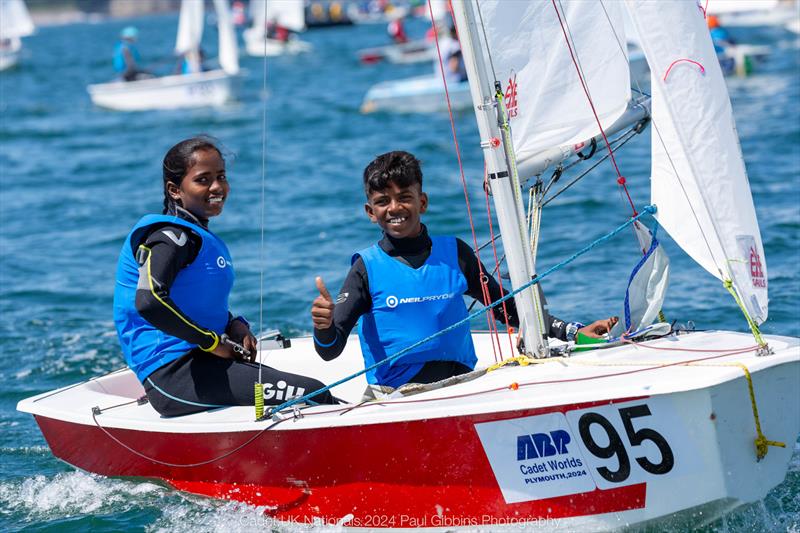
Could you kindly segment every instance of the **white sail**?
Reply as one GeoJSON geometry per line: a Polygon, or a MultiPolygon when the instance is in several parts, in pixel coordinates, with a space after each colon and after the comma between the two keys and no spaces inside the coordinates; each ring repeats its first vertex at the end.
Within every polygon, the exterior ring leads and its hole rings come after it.
{"type": "Polygon", "coordinates": [[[228,0],[214,0],[214,5],[216,13],[218,29],[219,64],[227,74],[234,75],[239,72],[238,51],[238,47],[236,35],[229,7],[228,0]]]}
{"type": "Polygon", "coordinates": [[[25,4],[23,0],[0,0],[0,38],[5,39],[13,39],[31,35],[35,28],[25,4]]]}
{"type": "MultiPolygon", "coordinates": [[[[306,12],[303,4],[303,0],[255,0],[255,3],[266,3],[266,8],[264,12],[267,23],[272,22],[276,22],[288,30],[297,31],[305,31],[306,27],[306,12]]],[[[256,27],[254,22],[253,27],[256,27]]]]}
{"type": "Polygon", "coordinates": [[[758,323],[765,321],[768,313],[767,270],[760,233],[725,82],[702,13],[693,2],[663,2],[626,0],[631,18],[637,29],[652,75],[652,201],[658,208],[657,219],[678,244],[698,263],[718,278],[732,281],[751,317],[758,323]]]}
{"type": "Polygon", "coordinates": [[[579,78],[563,32],[568,34],[575,59],[581,67],[584,79],[603,128],[610,126],[625,110],[630,99],[630,86],[622,6],[617,2],[601,2],[577,0],[562,0],[556,3],[495,0],[480,0],[478,4],[494,71],[492,75],[503,84],[513,132],[515,154],[521,167],[529,157],[549,148],[582,142],[601,133],[579,78]]]}
{"type": "MultiPolygon", "coordinates": [[[[430,0],[430,8],[433,14],[433,19],[435,22],[447,24],[452,22],[452,18],[450,10],[449,0],[430,0]]],[[[426,9],[425,15],[429,14],[426,9]]]]}
{"type": "Polygon", "coordinates": [[[202,38],[204,26],[204,0],[183,0],[181,4],[178,30],[175,48],[175,54],[180,55],[198,49],[200,45],[202,38]]]}

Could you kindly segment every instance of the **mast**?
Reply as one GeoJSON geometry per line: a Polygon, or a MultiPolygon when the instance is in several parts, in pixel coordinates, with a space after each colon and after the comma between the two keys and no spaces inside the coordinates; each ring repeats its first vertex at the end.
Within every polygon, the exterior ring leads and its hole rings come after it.
{"type": "MultiPolygon", "coordinates": [[[[480,28],[476,22],[475,5],[472,0],[452,1],[453,11],[466,67],[491,189],[507,259],[512,286],[515,289],[529,282],[535,276],[535,258],[531,250],[513,149],[510,137],[510,130],[501,131],[501,125],[507,121],[503,106],[495,99],[496,93],[494,76],[487,67],[480,38],[480,28]]],[[[526,351],[538,357],[549,356],[547,341],[543,336],[544,318],[539,292],[534,285],[515,295],[515,301],[520,321],[520,332],[524,340],[526,351]]]]}

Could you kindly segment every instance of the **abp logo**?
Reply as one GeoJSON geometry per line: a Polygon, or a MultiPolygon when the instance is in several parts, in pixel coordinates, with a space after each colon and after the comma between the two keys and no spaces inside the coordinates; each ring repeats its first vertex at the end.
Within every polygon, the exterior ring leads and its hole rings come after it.
{"type": "Polygon", "coordinates": [[[537,433],[517,436],[517,460],[520,461],[530,459],[536,459],[569,453],[566,445],[571,442],[571,438],[568,432],[563,430],[555,430],[548,433],[537,433]]]}

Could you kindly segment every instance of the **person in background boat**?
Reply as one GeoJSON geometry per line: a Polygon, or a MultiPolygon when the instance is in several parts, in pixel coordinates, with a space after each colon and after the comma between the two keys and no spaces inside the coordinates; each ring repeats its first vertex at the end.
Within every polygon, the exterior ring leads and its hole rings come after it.
{"type": "MultiPolygon", "coordinates": [[[[451,25],[444,30],[439,40],[439,49],[445,78],[448,83],[459,83],[467,81],[467,73],[455,27],[451,25]]],[[[440,76],[441,70],[438,53],[434,60],[434,71],[436,76],[440,76]]]]}
{"type": "MultiPolygon", "coordinates": [[[[254,404],[254,384],[261,378],[264,384],[266,404],[274,404],[323,387],[320,381],[253,363],[257,349],[257,341],[244,317],[232,315],[228,308],[228,297],[234,281],[233,265],[226,244],[207,227],[209,219],[221,214],[230,191],[223,155],[212,138],[200,136],[181,141],[168,151],[163,160],[164,213],[143,216],[126,237],[118,262],[114,300],[114,321],[126,362],[142,383],[148,399],[155,410],[165,416],[183,415],[223,406],[254,404]]],[[[328,391],[314,397],[317,403],[334,403],[328,391]]]]}
{"type": "Polygon", "coordinates": [[[709,15],[707,18],[707,23],[714,46],[717,53],[722,53],[728,47],[736,43],[734,41],[730,36],[729,32],[725,28],[721,26],[718,17],[714,15],[709,15]]]}
{"type": "Polygon", "coordinates": [[[282,25],[280,23],[277,18],[273,18],[267,22],[266,29],[266,34],[267,38],[276,40],[284,43],[288,42],[291,36],[290,30],[282,25]]]}
{"type": "Polygon", "coordinates": [[[139,52],[135,44],[138,38],[138,29],[132,26],[128,26],[123,29],[120,35],[120,39],[115,47],[113,57],[113,65],[115,70],[123,81],[134,81],[140,79],[152,77],[152,74],[139,68],[139,64],[141,60],[139,52]]]}
{"type": "Polygon", "coordinates": [[[401,14],[400,16],[394,16],[387,26],[387,33],[395,44],[401,44],[405,43],[409,40],[404,27],[404,18],[401,14]]]}
{"type": "Polygon", "coordinates": [[[240,0],[235,0],[231,5],[231,12],[232,20],[235,26],[241,27],[247,25],[247,16],[244,2],[240,0]]]}
{"type": "MultiPolygon", "coordinates": [[[[427,210],[428,197],[422,190],[422,174],[419,161],[409,152],[393,151],[379,156],[366,167],[362,178],[367,200],[365,205],[366,215],[384,231],[383,238],[376,244],[353,255],[351,268],[336,299],[332,298],[321,277],[315,278],[319,296],[313,301],[311,312],[314,328],[315,351],[325,360],[335,359],[342,352],[352,329],[359,320],[359,336],[365,364],[369,366],[465,318],[468,313],[461,294],[483,301],[481,279],[489,270],[479,262],[470,246],[456,237],[431,237],[420,218],[427,210]]],[[[394,388],[407,383],[430,383],[472,371],[477,361],[468,324],[463,325],[391,362],[366,373],[368,384],[394,388]]],[[[578,331],[595,339],[608,332],[617,321],[616,316],[587,325],[548,317],[548,336],[573,341],[578,331]]],[[[513,300],[506,301],[507,317],[501,305],[493,309],[495,318],[515,328],[519,325],[513,300]]],[[[490,300],[495,301],[502,297],[501,286],[489,275],[486,279],[490,300]]]]}
{"type": "Polygon", "coordinates": [[[190,50],[184,53],[180,56],[176,70],[180,74],[191,74],[206,71],[205,62],[206,55],[200,46],[199,48],[190,50]]]}

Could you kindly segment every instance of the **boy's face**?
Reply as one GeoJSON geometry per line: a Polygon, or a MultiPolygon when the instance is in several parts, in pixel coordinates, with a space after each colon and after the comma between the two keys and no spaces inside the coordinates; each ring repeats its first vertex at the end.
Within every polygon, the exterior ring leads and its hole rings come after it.
{"type": "Polygon", "coordinates": [[[372,222],[378,224],[390,237],[397,238],[417,237],[420,233],[421,227],[420,216],[426,211],[428,203],[427,195],[421,191],[421,187],[417,184],[406,187],[400,187],[391,180],[385,189],[378,191],[369,191],[368,200],[365,206],[365,211],[372,222]]]}

